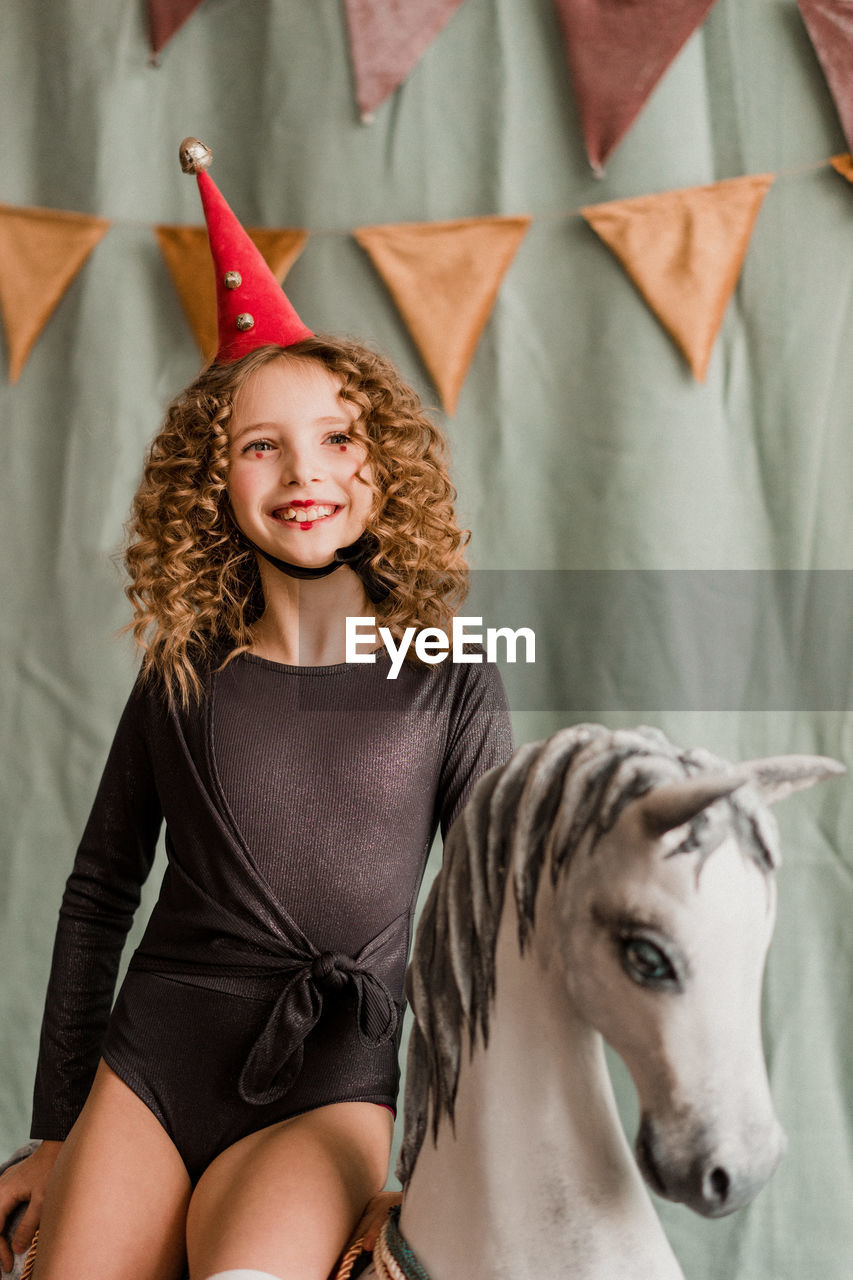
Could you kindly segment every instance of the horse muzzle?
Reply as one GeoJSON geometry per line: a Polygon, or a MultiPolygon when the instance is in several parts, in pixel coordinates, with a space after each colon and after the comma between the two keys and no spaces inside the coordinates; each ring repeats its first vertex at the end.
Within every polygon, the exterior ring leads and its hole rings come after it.
{"type": "Polygon", "coordinates": [[[785,1135],[775,1118],[763,1133],[750,1132],[749,1141],[737,1145],[709,1143],[707,1134],[694,1133],[688,1141],[665,1137],[649,1116],[643,1116],[636,1140],[636,1155],[639,1167],[651,1189],[664,1198],[683,1204],[704,1217],[722,1217],[748,1204],[771,1177],[782,1159],[787,1143],[785,1135]]]}

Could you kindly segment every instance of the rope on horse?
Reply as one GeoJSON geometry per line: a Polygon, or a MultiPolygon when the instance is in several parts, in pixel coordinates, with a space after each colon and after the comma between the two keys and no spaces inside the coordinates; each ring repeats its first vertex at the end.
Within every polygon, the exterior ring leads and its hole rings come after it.
{"type": "Polygon", "coordinates": [[[385,1226],[382,1231],[376,1245],[373,1256],[374,1264],[379,1280],[406,1280],[406,1277],[390,1253],[385,1238],[385,1226]]]}
{"type": "Polygon", "coordinates": [[[24,1267],[19,1280],[30,1280],[33,1270],[35,1262],[39,1232],[36,1230],[26,1258],[24,1267]]]}
{"type": "Polygon", "coordinates": [[[430,1277],[402,1235],[399,1226],[400,1206],[396,1206],[391,1209],[381,1230],[374,1253],[374,1261],[381,1280],[430,1280],[430,1277]]]}
{"type": "MultiPolygon", "coordinates": [[[[430,1280],[428,1275],[400,1233],[399,1226],[400,1207],[394,1205],[381,1229],[374,1252],[374,1261],[380,1280],[430,1280]]],[[[356,1261],[365,1252],[363,1235],[352,1244],[343,1256],[333,1280],[349,1280],[356,1261]]],[[[37,1229],[30,1246],[20,1280],[31,1280],[35,1262],[39,1233],[37,1229]]]]}
{"type": "Polygon", "coordinates": [[[358,1259],[364,1251],[364,1236],[361,1236],[355,1241],[344,1254],[341,1260],[338,1268],[334,1276],[334,1280],[349,1280],[355,1264],[358,1259]]]}

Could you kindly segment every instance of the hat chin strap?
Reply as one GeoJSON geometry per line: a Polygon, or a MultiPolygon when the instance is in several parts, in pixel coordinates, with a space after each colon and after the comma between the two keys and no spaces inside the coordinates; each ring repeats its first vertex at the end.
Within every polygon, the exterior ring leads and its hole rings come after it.
{"type": "Polygon", "coordinates": [[[336,558],[326,565],[317,567],[312,567],[297,565],[274,556],[255,543],[250,541],[252,548],[269,563],[282,572],[291,577],[299,579],[316,579],[324,577],[335,571],[344,563],[343,559],[336,558]]]}
{"type": "Polygon", "coordinates": [[[366,564],[376,545],[376,538],[365,530],[353,543],[336,551],[331,562],[320,567],[309,567],[295,564],[274,556],[247,538],[254,550],[278,570],[293,578],[304,580],[318,579],[327,576],[345,564],[352,568],[362,580],[368,597],[374,604],[379,603],[389,595],[389,589],[381,579],[367,569],[366,564]]]}

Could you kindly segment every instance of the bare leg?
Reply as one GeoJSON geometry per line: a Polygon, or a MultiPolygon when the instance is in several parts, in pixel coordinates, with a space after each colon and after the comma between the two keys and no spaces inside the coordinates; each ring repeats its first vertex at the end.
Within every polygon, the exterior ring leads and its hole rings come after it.
{"type": "Polygon", "coordinates": [[[191,1276],[199,1280],[228,1269],[253,1268],[284,1280],[326,1280],[368,1201],[382,1188],[386,1177],[393,1123],[389,1111],[370,1103],[348,1102],[323,1107],[247,1136],[219,1155],[201,1178],[192,1197],[187,1218],[187,1237],[191,1276]]]}
{"type": "Polygon", "coordinates": [[[190,1194],[190,1179],[173,1143],[149,1108],[102,1061],[88,1099],[57,1160],[48,1182],[40,1227],[34,1280],[93,1280],[177,1280],[183,1267],[186,1210],[190,1194]]]}

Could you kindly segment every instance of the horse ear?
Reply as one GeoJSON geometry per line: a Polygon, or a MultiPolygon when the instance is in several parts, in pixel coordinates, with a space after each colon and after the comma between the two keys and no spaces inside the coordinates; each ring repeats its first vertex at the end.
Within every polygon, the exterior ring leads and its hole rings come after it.
{"type": "Polygon", "coordinates": [[[783,755],[744,762],[739,768],[755,786],[765,803],[772,804],[794,792],[812,786],[816,781],[846,773],[846,768],[841,762],[828,757],[804,755],[783,755]]]}
{"type": "Polygon", "coordinates": [[[659,837],[688,822],[715,801],[730,794],[748,782],[753,784],[766,804],[772,804],[795,791],[808,787],[821,779],[844,774],[847,768],[839,762],[829,757],[798,755],[786,755],[744,762],[726,774],[707,774],[690,779],[663,784],[653,789],[636,802],[640,816],[650,834],[659,837]]]}
{"type": "Polygon", "coordinates": [[[723,774],[709,774],[689,779],[662,784],[654,788],[637,801],[639,815],[649,833],[656,838],[690,821],[715,801],[730,794],[753,778],[741,766],[734,772],[723,774]]]}

